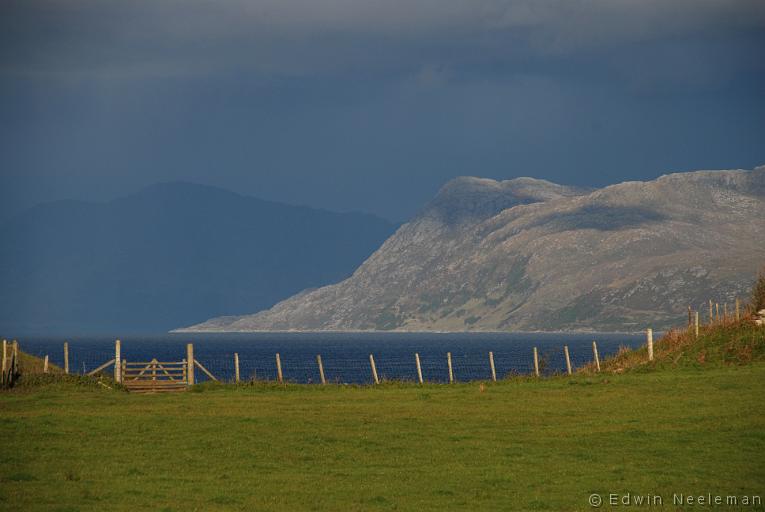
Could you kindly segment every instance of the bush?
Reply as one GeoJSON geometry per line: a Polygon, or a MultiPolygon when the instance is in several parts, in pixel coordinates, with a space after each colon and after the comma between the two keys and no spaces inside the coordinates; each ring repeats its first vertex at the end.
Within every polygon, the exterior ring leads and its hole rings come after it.
{"type": "Polygon", "coordinates": [[[765,268],[759,273],[756,283],[753,288],[751,300],[751,306],[754,312],[757,312],[765,308],[765,268]]]}

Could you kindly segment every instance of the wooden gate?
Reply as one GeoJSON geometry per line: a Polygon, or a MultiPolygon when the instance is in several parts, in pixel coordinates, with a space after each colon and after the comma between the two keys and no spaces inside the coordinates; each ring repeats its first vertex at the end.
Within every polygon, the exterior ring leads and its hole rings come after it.
{"type": "Polygon", "coordinates": [[[160,362],[155,359],[148,362],[134,362],[122,361],[122,384],[131,392],[145,393],[172,392],[185,391],[188,386],[187,364],[186,360],[171,362],[160,362]]]}

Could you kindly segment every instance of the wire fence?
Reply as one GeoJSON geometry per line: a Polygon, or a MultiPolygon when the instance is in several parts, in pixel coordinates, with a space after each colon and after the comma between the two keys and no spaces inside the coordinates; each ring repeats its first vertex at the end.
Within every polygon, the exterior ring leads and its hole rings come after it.
{"type": "MultiPolygon", "coordinates": [[[[363,352],[356,350],[349,354],[335,350],[321,354],[325,378],[328,383],[349,384],[369,384],[374,382],[369,356],[373,354],[380,381],[418,381],[415,351],[398,351],[363,352]]],[[[197,344],[194,357],[220,381],[234,381],[236,373],[235,352],[238,360],[240,380],[277,381],[276,352],[248,352],[245,346],[241,352],[197,344]]],[[[308,384],[322,382],[316,357],[320,352],[309,352],[304,346],[302,350],[290,350],[280,353],[283,381],[308,384]]],[[[452,372],[455,381],[492,380],[492,370],[488,350],[473,349],[451,352],[452,372]]],[[[70,374],[87,374],[115,357],[114,345],[105,343],[99,345],[66,343],[70,374]]],[[[534,373],[533,346],[513,346],[506,350],[492,350],[496,377],[500,379],[514,375],[530,375],[534,373]]],[[[148,362],[155,358],[161,361],[180,361],[186,358],[185,346],[131,347],[123,342],[121,360],[133,362],[141,361],[148,362]]],[[[429,382],[449,382],[449,370],[446,351],[427,349],[418,351],[423,380],[429,382]]],[[[567,367],[563,346],[541,343],[538,354],[540,375],[550,375],[567,372],[567,367]]],[[[575,342],[568,344],[572,368],[585,366],[593,361],[592,342],[575,342]]],[[[63,347],[59,346],[38,347],[30,352],[38,356],[49,355],[51,363],[63,368],[65,364],[63,347]]],[[[620,346],[637,346],[637,339],[626,342],[598,342],[601,359],[617,351],[620,346]]],[[[196,370],[196,382],[205,382],[210,378],[202,371],[196,370]]],[[[113,366],[109,366],[102,373],[113,373],[113,366]]]]}
{"type": "MultiPolygon", "coordinates": [[[[343,357],[334,358],[321,355],[326,381],[333,383],[351,383],[368,384],[374,381],[369,356],[353,358],[343,357]]],[[[409,357],[398,355],[383,357],[375,354],[375,364],[380,381],[416,381],[418,377],[415,356],[413,352],[409,357]]],[[[305,383],[321,383],[320,370],[315,357],[286,357],[280,354],[283,379],[288,382],[305,383]]],[[[483,359],[476,355],[452,355],[452,373],[456,381],[490,380],[492,376],[488,352],[483,359]]],[[[275,355],[269,360],[239,356],[240,380],[278,380],[275,355]]],[[[430,382],[449,382],[447,354],[419,355],[423,380],[430,382]]],[[[534,370],[531,353],[528,362],[517,361],[508,355],[494,352],[495,370],[498,379],[511,375],[533,374],[534,370]]],[[[220,380],[233,380],[235,373],[234,353],[222,357],[198,356],[198,360],[220,380]]],[[[562,351],[560,355],[550,354],[541,360],[540,373],[547,375],[567,371],[562,351]]],[[[591,362],[592,358],[580,357],[571,365],[582,366],[591,362]]],[[[208,379],[202,373],[198,380],[208,379]]]]}

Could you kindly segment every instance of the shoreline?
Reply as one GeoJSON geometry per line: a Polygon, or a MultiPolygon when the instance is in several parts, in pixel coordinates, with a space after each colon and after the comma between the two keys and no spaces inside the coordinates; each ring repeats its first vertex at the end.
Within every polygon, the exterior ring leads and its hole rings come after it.
{"type": "MultiPolygon", "coordinates": [[[[633,335],[644,334],[646,330],[626,331],[595,330],[583,329],[561,330],[532,330],[504,331],[483,330],[461,331],[419,330],[296,330],[196,330],[178,329],[169,331],[165,334],[173,335],[178,334],[294,334],[372,334],[376,335],[397,334],[444,334],[448,335],[471,334],[519,334],[523,335],[546,334],[614,334],[633,335]]],[[[654,333],[665,332],[662,330],[654,330],[654,333]]]]}

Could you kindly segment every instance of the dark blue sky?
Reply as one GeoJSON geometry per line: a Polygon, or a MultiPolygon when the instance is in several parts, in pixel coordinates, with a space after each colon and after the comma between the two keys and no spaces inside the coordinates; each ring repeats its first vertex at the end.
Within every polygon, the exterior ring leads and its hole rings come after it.
{"type": "Polygon", "coordinates": [[[0,218],[38,201],[63,198],[108,199],[160,181],[183,180],[215,185],[264,198],[333,209],[370,211],[396,221],[408,218],[447,180],[459,174],[503,178],[534,176],[562,183],[597,186],[631,179],[650,179],[666,172],[704,168],[748,168],[765,163],[765,2],[725,0],[525,0],[521,1],[385,0],[153,1],[5,1],[0,4],[0,218]]]}

